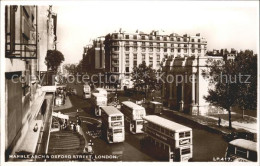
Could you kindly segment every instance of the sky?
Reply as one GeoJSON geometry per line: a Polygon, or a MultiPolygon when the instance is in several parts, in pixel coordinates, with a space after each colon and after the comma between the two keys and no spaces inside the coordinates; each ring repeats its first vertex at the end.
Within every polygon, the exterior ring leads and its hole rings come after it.
{"type": "Polygon", "coordinates": [[[169,34],[174,32],[181,35],[185,34],[194,35],[197,33],[206,38],[208,43],[208,50],[227,48],[229,51],[232,47],[238,50],[250,49],[259,54],[258,50],[259,40],[259,2],[255,1],[203,1],[205,2],[197,1],[140,1],[126,1],[122,2],[118,1],[112,2],[99,1],[95,2],[82,2],[74,3],[65,3],[53,5],[53,11],[57,13],[58,17],[57,30],[57,49],[61,51],[65,57],[65,63],[77,63],[82,59],[83,47],[91,43],[91,41],[97,37],[111,33],[120,29],[127,32],[134,32],[137,30],[149,33],[153,30],[163,30],[169,34]]]}

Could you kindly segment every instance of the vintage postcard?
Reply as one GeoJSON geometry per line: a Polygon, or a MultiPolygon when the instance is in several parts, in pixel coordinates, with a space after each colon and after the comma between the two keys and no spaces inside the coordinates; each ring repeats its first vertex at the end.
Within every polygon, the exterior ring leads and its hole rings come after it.
{"type": "Polygon", "coordinates": [[[259,1],[53,1],[1,1],[1,139],[1,164],[6,165],[23,162],[24,165],[36,163],[47,165],[57,162],[64,164],[88,162],[88,164],[121,164],[118,162],[129,162],[126,164],[156,164],[178,165],[184,162],[215,165],[228,164],[259,165],[259,106],[258,101],[259,21],[259,1]]]}

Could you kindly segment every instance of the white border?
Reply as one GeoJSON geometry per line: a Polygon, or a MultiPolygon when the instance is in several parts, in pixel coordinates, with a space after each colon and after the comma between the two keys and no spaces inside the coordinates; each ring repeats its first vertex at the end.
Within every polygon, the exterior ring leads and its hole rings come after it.
{"type": "MultiPolygon", "coordinates": [[[[64,5],[68,6],[72,4],[76,5],[85,4],[89,4],[89,3],[97,5],[101,3],[105,3],[108,1],[95,1],[97,2],[89,1],[81,1],[83,0],[75,1],[64,0],[62,1],[47,1],[43,0],[39,1],[33,1],[28,0],[24,1],[1,1],[1,42],[0,73],[1,80],[0,85],[1,92],[0,96],[1,104],[1,115],[0,113],[1,123],[0,125],[1,129],[1,143],[0,141],[1,149],[1,156],[0,160],[2,165],[35,165],[35,162],[4,162],[5,158],[4,156],[5,146],[5,139],[4,135],[5,131],[5,121],[4,116],[5,105],[4,101],[5,91],[4,79],[5,75],[5,64],[4,41],[5,41],[4,34],[4,6],[13,4],[20,5],[24,4],[29,5],[34,5],[36,4],[40,6],[49,5],[64,5]]],[[[196,162],[188,163],[188,165],[226,165],[230,166],[231,165],[239,165],[237,166],[243,165],[254,166],[259,165],[259,156],[257,163],[245,163],[213,162],[196,162]]],[[[124,162],[123,165],[131,165],[135,164],[142,165],[147,165],[151,166],[160,164],[161,165],[187,165],[187,163],[179,163],[157,162],[124,162]]],[[[54,164],[61,165],[82,165],[81,162],[44,162],[37,162],[37,165],[50,165],[54,164]]],[[[104,164],[109,165],[120,165],[123,163],[119,162],[89,162],[83,164],[100,165],[104,164]]],[[[152,0],[154,1],[125,1],[120,3],[132,4],[133,3],[160,3],[162,2],[152,0]]],[[[259,132],[259,101],[257,107],[258,114],[257,118],[258,124],[258,130],[259,132]]],[[[259,31],[255,33],[258,35],[258,39],[257,43],[258,47],[258,54],[259,52],[259,31]]],[[[109,3],[113,3],[118,4],[120,1],[109,1],[109,3]]],[[[260,77],[259,70],[259,62],[258,65],[258,78],[260,77]]],[[[258,31],[259,29],[259,19],[257,19],[258,25],[258,31]]],[[[258,157],[259,155],[259,141],[258,143],[258,157]]],[[[258,79],[258,91],[259,93],[259,81],[258,79]]],[[[259,15],[259,5],[258,7],[258,17],[259,15]]],[[[258,140],[260,136],[258,131],[258,140]]],[[[188,1],[183,3],[190,3],[188,1]]],[[[258,56],[258,63],[259,61],[259,54],[258,56]]],[[[258,94],[258,101],[260,95],[258,94]]],[[[163,1],[166,2],[168,1],[163,1]]]]}

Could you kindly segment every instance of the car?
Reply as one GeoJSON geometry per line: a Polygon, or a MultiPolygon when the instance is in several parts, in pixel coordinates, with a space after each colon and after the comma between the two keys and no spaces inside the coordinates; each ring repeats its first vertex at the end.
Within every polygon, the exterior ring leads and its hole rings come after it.
{"type": "Polygon", "coordinates": [[[229,142],[235,139],[245,139],[253,141],[256,141],[256,134],[254,133],[252,133],[248,131],[240,129],[240,130],[235,131],[230,133],[225,136],[225,139],[229,142]]]}

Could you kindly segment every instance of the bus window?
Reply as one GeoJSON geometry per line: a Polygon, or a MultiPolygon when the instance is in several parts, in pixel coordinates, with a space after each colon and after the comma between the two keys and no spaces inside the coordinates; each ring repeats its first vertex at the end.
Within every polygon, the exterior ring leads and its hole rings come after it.
{"type": "Polygon", "coordinates": [[[244,158],[247,158],[247,150],[243,148],[237,147],[236,152],[237,155],[244,158]]]}
{"type": "Polygon", "coordinates": [[[164,133],[165,129],[163,128],[161,128],[161,132],[164,133]]]}
{"type": "Polygon", "coordinates": [[[182,149],[181,153],[182,155],[189,154],[191,153],[190,148],[186,148],[188,149],[182,149]]]}
{"type": "Polygon", "coordinates": [[[117,116],[117,120],[122,120],[122,116],[117,116]]]}
{"type": "Polygon", "coordinates": [[[179,138],[191,137],[190,136],[190,132],[183,132],[179,133],[179,138]]]}
{"type": "Polygon", "coordinates": [[[165,129],[165,134],[168,135],[169,135],[169,130],[167,129],[165,129]]]}
{"type": "Polygon", "coordinates": [[[185,132],[185,137],[189,137],[190,136],[190,132],[185,132]]]}
{"type": "Polygon", "coordinates": [[[122,129],[114,129],[114,134],[121,133],[122,133],[122,129]]]}
{"type": "Polygon", "coordinates": [[[143,121],[137,121],[137,125],[143,125],[143,121]]]}
{"type": "Polygon", "coordinates": [[[249,151],[249,155],[248,159],[251,161],[257,161],[257,152],[253,151],[249,151]]]}
{"type": "Polygon", "coordinates": [[[180,132],[182,133],[179,133],[179,138],[184,138],[185,137],[184,132],[180,132]]]}
{"type": "Polygon", "coordinates": [[[111,121],[116,121],[117,117],[116,119],[116,116],[112,116],[111,119],[111,121]]]}
{"type": "Polygon", "coordinates": [[[171,131],[170,134],[171,137],[174,137],[174,132],[171,131]]]}
{"type": "Polygon", "coordinates": [[[235,147],[231,145],[229,145],[228,149],[228,153],[233,154],[235,154],[235,147]]]}

